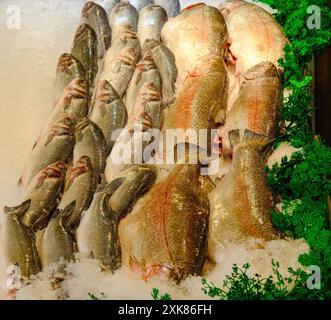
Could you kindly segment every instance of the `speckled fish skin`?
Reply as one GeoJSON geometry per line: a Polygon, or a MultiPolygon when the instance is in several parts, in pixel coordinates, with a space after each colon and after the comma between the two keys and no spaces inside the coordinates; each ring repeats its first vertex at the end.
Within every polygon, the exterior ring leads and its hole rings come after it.
{"type": "Polygon", "coordinates": [[[160,41],[160,37],[161,29],[168,19],[166,11],[160,6],[151,4],[142,9],[139,13],[138,29],[137,34],[140,41],[141,45],[143,45],[146,39],[152,39],[160,41]]]}
{"type": "Polygon", "coordinates": [[[154,3],[154,1],[152,0],[130,0],[130,4],[134,6],[136,8],[138,12],[142,10],[147,6],[154,3]]]}
{"type": "Polygon", "coordinates": [[[92,27],[85,23],[79,26],[74,37],[71,53],[74,57],[80,61],[84,68],[86,73],[86,77],[90,90],[93,88],[94,80],[98,70],[98,64],[97,59],[98,55],[97,50],[98,43],[97,42],[97,37],[96,33],[92,27]]]}
{"type": "Polygon", "coordinates": [[[161,77],[158,69],[153,59],[149,50],[144,50],[144,46],[142,49],[142,56],[141,60],[137,64],[134,73],[128,87],[126,98],[126,106],[128,113],[129,118],[132,118],[139,103],[139,94],[142,88],[147,82],[151,82],[158,92],[162,93],[161,88],[162,84],[161,81],[161,77]]]}
{"type": "Polygon", "coordinates": [[[141,49],[139,39],[131,26],[122,26],[118,34],[114,39],[111,46],[108,50],[105,58],[104,69],[99,80],[107,80],[112,86],[121,98],[123,98],[133,74],[136,65],[139,58],[141,49]]]}
{"type": "Polygon", "coordinates": [[[74,202],[75,204],[71,214],[66,219],[66,223],[69,228],[73,231],[79,225],[81,217],[82,212],[88,209],[91,202],[93,198],[93,194],[97,186],[96,176],[92,167],[91,161],[89,157],[84,155],[77,159],[73,166],[72,170],[70,171],[69,180],[63,195],[57,209],[64,209],[72,203],[74,202]]]}
{"type": "Polygon", "coordinates": [[[105,53],[108,49],[111,43],[111,30],[109,25],[107,13],[103,7],[91,1],[86,2],[82,10],[81,17],[82,22],[89,24],[93,28],[96,33],[97,37],[97,49],[98,59],[102,59],[105,53]]]}
{"type": "Polygon", "coordinates": [[[202,188],[200,181],[200,170],[199,165],[182,164],[175,167],[166,180],[152,187],[143,199],[139,201],[131,213],[121,221],[119,230],[123,254],[123,263],[130,265],[132,259],[136,261],[143,267],[148,268],[152,266],[162,266],[169,270],[172,278],[179,282],[187,276],[200,274],[206,255],[206,244],[209,214],[209,203],[207,194],[202,188]]]}
{"type": "Polygon", "coordinates": [[[162,100],[165,107],[167,107],[174,102],[175,98],[175,83],[177,78],[178,72],[176,65],[175,57],[173,54],[165,45],[158,41],[151,39],[147,39],[144,43],[145,50],[150,50],[151,55],[157,67],[161,77],[162,83],[162,100]]]}
{"type": "Polygon", "coordinates": [[[66,164],[63,162],[56,162],[56,163],[49,165],[38,174],[31,183],[29,190],[30,191],[26,198],[31,200],[30,206],[23,216],[21,222],[25,225],[32,228],[33,230],[42,229],[46,226],[52,210],[56,207],[62,195],[64,186],[66,169],[66,164]]]}
{"type": "Polygon", "coordinates": [[[177,16],[180,12],[181,9],[179,0],[154,0],[154,3],[161,6],[166,10],[168,17],[173,17],[177,16]]]}
{"type": "Polygon", "coordinates": [[[228,35],[224,19],[220,13],[216,8],[200,3],[189,7],[183,10],[180,14],[173,18],[168,20],[161,32],[161,40],[171,51],[175,55],[176,63],[178,70],[178,76],[176,84],[177,90],[180,90],[186,77],[207,62],[209,57],[217,56],[223,59],[228,35]]]}
{"type": "MultiPolygon", "coordinates": [[[[59,262],[60,259],[64,259],[64,261],[68,262],[74,259],[74,254],[76,250],[75,245],[75,241],[72,229],[68,225],[67,220],[70,215],[73,211],[75,203],[72,203],[62,210],[56,209],[53,213],[53,215],[48,224],[42,236],[40,246],[40,257],[42,269],[44,269],[51,264],[59,262]]],[[[64,274],[64,268],[57,271],[64,274]]]]}
{"type": "Polygon", "coordinates": [[[64,117],[55,123],[38,143],[36,144],[31,153],[23,173],[19,181],[19,185],[25,190],[27,190],[31,182],[36,175],[47,166],[59,161],[65,162],[72,153],[75,144],[74,131],[74,123],[69,117],[64,117]]]}
{"type": "Polygon", "coordinates": [[[280,103],[282,90],[280,77],[277,70],[276,66],[270,62],[262,62],[247,71],[241,75],[241,85],[238,97],[234,103],[232,108],[227,114],[226,124],[219,129],[219,134],[222,144],[222,153],[225,157],[231,154],[230,141],[229,143],[228,134],[231,130],[240,129],[242,133],[246,128],[258,134],[264,135],[269,141],[274,137],[277,113],[280,103]]]}
{"type": "Polygon", "coordinates": [[[110,85],[108,81],[104,80],[99,82],[96,91],[96,95],[94,103],[93,108],[89,117],[93,122],[97,124],[100,129],[101,129],[106,140],[107,148],[107,154],[110,153],[115,141],[112,141],[112,135],[116,130],[124,128],[127,123],[128,116],[126,108],[122,100],[117,93],[114,88],[110,85]]]}
{"type": "Polygon", "coordinates": [[[64,91],[71,82],[76,78],[85,79],[85,71],[81,63],[74,57],[70,53],[65,53],[60,56],[58,62],[56,72],[55,91],[54,96],[54,100],[56,104],[62,96],[64,91]]]}
{"type": "Polygon", "coordinates": [[[10,266],[15,265],[19,267],[21,279],[26,282],[30,277],[32,275],[39,273],[40,269],[40,264],[39,257],[35,243],[35,237],[34,233],[31,229],[20,222],[21,217],[28,209],[30,205],[30,201],[28,200],[16,207],[4,207],[4,210],[0,232],[1,236],[0,235],[1,251],[0,249],[1,262],[6,268],[10,266]]]}
{"type": "Polygon", "coordinates": [[[96,177],[98,183],[103,173],[106,161],[106,141],[103,135],[102,131],[95,123],[85,118],[76,125],[76,133],[75,131],[76,142],[73,153],[73,162],[75,163],[79,158],[83,156],[87,156],[90,158],[92,167],[96,177]]]}
{"type": "Polygon", "coordinates": [[[119,268],[121,264],[121,244],[118,235],[118,225],[120,220],[125,216],[136,201],[153,183],[156,178],[156,168],[141,165],[130,168],[119,177],[106,186],[102,187],[95,193],[93,201],[88,211],[85,212],[77,233],[77,239],[79,252],[85,256],[99,260],[102,268],[108,270],[115,270],[119,268]]]}
{"type": "Polygon", "coordinates": [[[119,3],[112,9],[112,10],[109,17],[109,24],[112,31],[112,43],[115,36],[116,37],[117,35],[120,31],[123,26],[127,27],[131,27],[134,32],[137,32],[138,19],[139,15],[138,11],[127,1],[123,1],[119,3]]]}
{"type": "MultiPolygon", "coordinates": [[[[224,123],[226,110],[228,79],[226,68],[222,59],[216,56],[214,59],[210,59],[204,70],[198,70],[195,75],[187,78],[182,89],[178,94],[175,102],[172,108],[172,124],[173,128],[186,130],[191,129],[197,130],[196,131],[199,146],[210,150],[210,145],[208,137],[211,133],[211,129],[215,128],[220,124],[224,123]],[[207,136],[205,136],[198,131],[201,129],[207,130],[207,136]]],[[[185,141],[178,142],[189,142],[190,135],[185,134],[185,141]]]]}
{"type": "Polygon", "coordinates": [[[273,225],[271,221],[270,212],[274,204],[272,192],[267,183],[264,171],[264,157],[261,151],[267,142],[267,138],[254,133],[249,130],[245,130],[242,139],[239,130],[234,130],[229,133],[231,142],[233,146],[233,158],[230,172],[226,174],[215,191],[218,196],[216,209],[213,210],[210,217],[210,232],[209,239],[210,247],[215,243],[219,245],[223,245],[225,241],[239,242],[250,236],[267,240],[276,239],[280,237],[280,233],[273,225]]]}

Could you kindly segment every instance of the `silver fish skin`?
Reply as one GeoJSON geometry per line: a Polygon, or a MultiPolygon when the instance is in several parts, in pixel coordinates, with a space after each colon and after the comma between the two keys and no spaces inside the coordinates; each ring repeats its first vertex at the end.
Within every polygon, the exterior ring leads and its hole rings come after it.
{"type": "Polygon", "coordinates": [[[146,39],[154,39],[160,42],[160,36],[162,27],[166,23],[168,19],[166,11],[161,6],[150,4],[142,9],[139,13],[138,29],[137,34],[140,41],[141,45],[143,45],[146,39]]]}
{"type": "Polygon", "coordinates": [[[112,31],[112,41],[119,31],[120,31],[121,27],[126,26],[126,27],[130,26],[134,32],[137,32],[138,19],[139,15],[138,12],[135,7],[131,5],[128,1],[122,1],[116,5],[112,10],[109,16],[109,24],[112,31]]]}
{"type": "Polygon", "coordinates": [[[85,212],[77,233],[77,242],[80,253],[87,257],[99,260],[102,268],[108,270],[115,270],[119,268],[121,264],[121,246],[118,236],[118,227],[120,219],[123,218],[141,195],[146,192],[156,179],[156,172],[155,168],[144,166],[136,166],[131,168],[109,184],[100,188],[95,194],[93,201],[88,211],[85,212]]]}
{"type": "Polygon", "coordinates": [[[174,17],[178,15],[179,14],[181,10],[180,1],[178,0],[154,0],[154,3],[161,6],[166,10],[168,17],[174,17]]]}
{"type": "Polygon", "coordinates": [[[29,187],[29,192],[27,199],[31,200],[29,207],[22,217],[21,222],[25,225],[33,229],[33,230],[42,229],[46,226],[52,211],[57,205],[62,195],[64,186],[66,169],[67,167],[64,162],[57,162],[48,166],[44,169],[34,178],[29,187]]]}
{"type": "MultiPolygon", "coordinates": [[[[74,259],[75,247],[75,241],[72,229],[68,226],[67,221],[68,218],[72,213],[74,209],[75,203],[73,202],[64,209],[63,210],[57,209],[53,212],[53,215],[48,224],[42,236],[40,246],[40,256],[42,268],[43,269],[52,264],[58,262],[62,259],[67,262],[68,262],[74,259]]],[[[65,271],[63,265],[61,270],[57,270],[58,274],[64,275],[65,271]]]]}
{"type": "Polygon", "coordinates": [[[81,18],[82,23],[87,23],[93,28],[96,33],[97,37],[97,49],[98,59],[102,59],[105,53],[109,47],[111,43],[111,30],[109,25],[107,13],[103,7],[91,1],[87,1],[82,9],[81,18]]]}
{"type": "Polygon", "coordinates": [[[22,190],[28,190],[30,183],[37,174],[47,166],[60,161],[65,162],[71,155],[75,144],[74,131],[74,123],[70,118],[66,117],[56,122],[44,136],[41,140],[36,143],[29,157],[29,159],[21,177],[18,183],[22,190]]]}
{"type": "Polygon", "coordinates": [[[100,76],[99,81],[106,80],[109,82],[121,98],[123,97],[127,89],[139,58],[141,49],[139,40],[136,34],[130,26],[122,26],[118,35],[114,39],[111,46],[107,52],[105,59],[104,68],[100,76]]]}
{"type": "Polygon", "coordinates": [[[82,156],[74,163],[73,167],[70,172],[69,179],[65,190],[61,200],[58,206],[58,209],[64,209],[72,203],[75,203],[74,207],[71,214],[66,219],[67,226],[72,230],[76,229],[80,222],[82,212],[88,209],[90,205],[93,198],[93,194],[97,186],[97,183],[94,171],[92,167],[91,161],[88,156],[82,156]]]}
{"type": "Polygon", "coordinates": [[[71,53],[74,57],[80,61],[84,68],[86,73],[86,77],[90,90],[92,90],[94,81],[96,75],[98,70],[98,66],[97,57],[98,57],[97,50],[97,36],[95,30],[91,26],[86,23],[82,23],[78,28],[75,34],[71,51],[71,53]]]}
{"type": "Polygon", "coordinates": [[[76,142],[73,153],[73,163],[75,163],[83,156],[88,156],[91,161],[91,165],[94,171],[98,183],[104,170],[106,159],[106,141],[103,134],[102,130],[92,121],[86,118],[85,118],[77,124],[75,134],[76,142]]]}
{"type": "Polygon", "coordinates": [[[112,141],[112,135],[116,130],[124,128],[127,122],[127,110],[122,100],[119,96],[115,90],[108,81],[104,80],[99,82],[96,91],[96,95],[93,107],[89,119],[96,123],[102,131],[106,140],[107,148],[107,154],[110,153],[112,148],[115,141],[112,141]]]}
{"type": "Polygon", "coordinates": [[[147,6],[151,4],[154,4],[154,1],[152,0],[129,0],[130,4],[134,6],[137,10],[138,11],[140,11],[147,6]]]}
{"type": "Polygon", "coordinates": [[[85,71],[81,63],[74,57],[68,53],[63,53],[59,58],[56,70],[56,75],[54,95],[54,100],[56,104],[62,96],[64,91],[71,82],[76,78],[85,79],[85,71]]]}
{"type": "Polygon", "coordinates": [[[167,107],[174,102],[175,98],[175,85],[178,73],[174,54],[162,43],[158,41],[151,39],[146,39],[143,47],[150,51],[152,57],[157,67],[161,77],[162,83],[162,100],[165,107],[167,107]]]}
{"type": "Polygon", "coordinates": [[[16,207],[9,207],[5,206],[3,212],[2,223],[0,231],[0,237],[1,249],[0,251],[1,263],[5,269],[11,266],[16,266],[19,268],[21,280],[28,281],[31,276],[40,272],[40,262],[38,252],[35,243],[35,237],[34,233],[31,229],[20,222],[21,216],[27,211],[30,206],[30,200],[28,200],[16,207]]]}

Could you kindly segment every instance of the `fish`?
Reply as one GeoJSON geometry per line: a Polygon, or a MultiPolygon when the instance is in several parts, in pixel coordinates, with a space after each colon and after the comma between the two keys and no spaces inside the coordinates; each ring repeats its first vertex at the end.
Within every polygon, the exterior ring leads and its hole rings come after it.
{"type": "Polygon", "coordinates": [[[225,49],[228,37],[227,28],[222,14],[214,7],[200,3],[188,7],[182,10],[180,14],[166,22],[161,31],[161,40],[170,51],[174,54],[178,71],[176,87],[179,92],[186,78],[190,76],[197,69],[203,69],[203,65],[207,62],[209,57],[219,57],[223,59],[225,55],[225,49]]]}
{"type": "Polygon", "coordinates": [[[126,126],[117,139],[111,152],[106,161],[106,166],[104,174],[106,181],[110,182],[120,173],[129,167],[135,164],[139,164],[148,162],[158,148],[160,128],[162,128],[164,119],[164,107],[161,98],[161,91],[150,80],[143,85],[138,93],[136,105],[126,126]],[[158,129],[157,132],[149,129],[158,129]]]}
{"type": "Polygon", "coordinates": [[[137,30],[137,34],[140,41],[141,45],[143,45],[146,39],[152,39],[160,41],[161,29],[168,19],[166,11],[160,6],[152,4],[144,7],[139,13],[139,18],[137,30]]]}
{"type": "Polygon", "coordinates": [[[91,1],[87,1],[82,10],[81,17],[81,21],[91,26],[95,32],[97,37],[97,54],[99,59],[102,59],[104,55],[108,49],[111,43],[111,30],[109,25],[107,13],[103,7],[91,1]]]}
{"type": "MultiPolygon", "coordinates": [[[[231,80],[229,92],[228,111],[231,109],[240,89],[240,75],[256,65],[262,62],[268,61],[278,66],[278,60],[284,57],[284,46],[289,43],[283,29],[270,13],[256,4],[246,2],[239,0],[234,1],[226,1],[218,7],[225,20],[229,35],[226,45],[225,58],[228,68],[231,80]]],[[[283,70],[278,67],[280,72],[283,70]]]]}
{"type": "Polygon", "coordinates": [[[161,77],[162,87],[162,100],[165,107],[167,107],[173,103],[175,99],[175,85],[178,73],[174,54],[162,43],[153,39],[146,39],[143,46],[146,50],[150,50],[150,53],[159,72],[161,77]]]}
{"type": "Polygon", "coordinates": [[[154,1],[152,0],[130,0],[131,5],[133,5],[136,9],[139,12],[145,8],[145,7],[154,3],[154,1]]]}
{"type": "Polygon", "coordinates": [[[212,129],[216,129],[219,125],[224,124],[226,115],[228,81],[228,77],[225,64],[222,58],[215,56],[213,59],[209,58],[209,62],[205,64],[203,70],[199,69],[193,74],[187,78],[182,88],[178,93],[175,102],[171,107],[171,128],[180,129],[184,131],[184,135],[178,140],[178,143],[185,143],[197,144],[209,152],[212,148],[210,141],[212,140],[212,129]]]}
{"type": "Polygon", "coordinates": [[[139,58],[141,49],[139,39],[131,26],[121,26],[117,37],[115,37],[110,48],[109,48],[105,57],[104,68],[100,76],[99,81],[107,80],[122,99],[125,94],[139,58]]]}
{"type": "Polygon", "coordinates": [[[64,186],[66,169],[67,167],[64,162],[56,162],[46,167],[38,173],[38,175],[34,178],[29,187],[29,192],[25,199],[30,200],[28,208],[21,219],[21,223],[29,227],[34,231],[45,228],[53,210],[57,205],[62,195],[64,186]]]}
{"type": "Polygon", "coordinates": [[[97,186],[97,180],[92,165],[91,160],[88,156],[84,155],[77,159],[72,168],[69,175],[67,184],[60,202],[57,208],[63,210],[68,207],[71,203],[75,204],[73,209],[70,215],[66,219],[66,223],[70,230],[75,230],[78,226],[80,222],[82,212],[88,209],[92,201],[94,192],[97,186]]]}
{"type": "Polygon", "coordinates": [[[276,122],[278,111],[281,101],[282,89],[280,76],[276,66],[272,63],[267,61],[259,63],[240,75],[241,82],[239,94],[233,105],[232,109],[228,111],[225,125],[219,128],[218,133],[218,140],[221,146],[221,154],[225,157],[231,156],[231,148],[228,134],[230,131],[238,129],[243,132],[247,129],[264,136],[270,140],[274,138],[275,132],[276,122]]]}
{"type": "Polygon", "coordinates": [[[71,156],[75,143],[74,130],[74,123],[70,118],[65,116],[55,123],[38,143],[36,143],[30,155],[22,175],[18,183],[21,188],[25,191],[28,190],[30,183],[39,172],[48,166],[56,162],[65,162],[71,156]]]}
{"type": "MultiPolygon", "coordinates": [[[[60,260],[67,262],[74,260],[74,254],[76,251],[76,245],[74,236],[73,231],[68,224],[68,218],[72,213],[75,206],[75,202],[73,202],[64,209],[63,210],[55,209],[49,222],[47,226],[42,235],[40,243],[40,257],[41,265],[43,270],[50,265],[60,262],[60,260]]],[[[57,277],[64,277],[65,272],[64,263],[57,269],[57,277]]]]}
{"type": "Polygon", "coordinates": [[[87,82],[90,89],[92,92],[93,88],[94,80],[98,70],[98,65],[97,56],[98,58],[97,47],[98,45],[96,32],[91,26],[86,23],[82,23],[78,28],[75,34],[71,51],[71,53],[76,59],[80,61],[84,68],[85,69],[87,82]]]}
{"type": "Polygon", "coordinates": [[[112,140],[112,136],[115,131],[123,128],[126,126],[128,117],[126,107],[121,99],[115,90],[107,80],[99,81],[96,91],[96,96],[91,113],[90,112],[89,119],[92,121],[101,129],[105,138],[107,146],[107,154],[109,154],[115,142],[112,140]]]}
{"type": "Polygon", "coordinates": [[[137,29],[139,14],[135,7],[131,5],[128,1],[121,1],[113,8],[109,16],[109,24],[112,31],[112,42],[115,37],[120,33],[123,27],[130,27],[133,32],[137,32],[137,29]]]}
{"type": "Polygon", "coordinates": [[[83,156],[88,156],[91,161],[91,165],[95,174],[98,183],[100,180],[102,172],[103,173],[106,161],[106,141],[103,134],[101,129],[92,121],[87,118],[85,118],[76,125],[75,137],[76,143],[73,152],[73,163],[75,163],[83,156]]]}
{"type": "MultiPolygon", "coordinates": [[[[185,164],[177,164],[165,180],[153,186],[126,217],[120,222],[119,235],[122,246],[123,264],[137,270],[167,271],[168,275],[177,282],[182,281],[187,275],[200,275],[207,253],[207,241],[209,214],[210,209],[207,194],[201,183],[200,164],[185,164]]],[[[151,277],[153,273],[143,277],[151,277]]]]}
{"type": "MultiPolygon", "coordinates": [[[[161,86],[162,86],[160,73],[151,55],[150,51],[144,50],[144,46],[142,49],[143,54],[141,60],[137,64],[134,73],[130,82],[128,88],[126,96],[126,106],[128,113],[129,118],[132,118],[135,111],[134,111],[139,99],[139,93],[141,89],[147,82],[151,82],[156,89],[156,90],[161,92],[161,86]]],[[[154,99],[160,100],[159,95],[154,99]]]]}
{"type": "Polygon", "coordinates": [[[120,222],[131,209],[137,199],[143,195],[155,181],[156,177],[156,169],[151,166],[140,165],[129,168],[109,184],[101,185],[95,194],[89,210],[85,212],[77,232],[77,238],[78,250],[83,256],[99,260],[102,269],[107,270],[117,270],[121,265],[121,243],[118,236],[118,226],[120,222]]]}
{"type": "Polygon", "coordinates": [[[168,18],[169,17],[173,17],[177,16],[180,12],[181,10],[180,1],[178,0],[154,0],[154,4],[161,6],[166,10],[168,18]]]}
{"type": "Polygon", "coordinates": [[[31,228],[26,226],[19,221],[30,206],[31,200],[27,200],[18,206],[14,207],[4,207],[0,232],[0,238],[1,248],[0,252],[1,258],[1,264],[6,268],[11,267],[18,268],[19,281],[28,282],[31,276],[39,273],[41,269],[39,257],[35,242],[35,235],[31,228]]]}
{"type": "Polygon", "coordinates": [[[216,245],[224,245],[225,242],[239,242],[246,239],[249,236],[266,240],[278,239],[282,234],[275,228],[271,221],[270,212],[274,205],[274,200],[271,188],[268,186],[264,172],[265,160],[264,162],[263,150],[268,142],[268,138],[246,129],[242,135],[238,129],[229,132],[229,136],[233,149],[233,157],[230,171],[224,176],[219,185],[212,193],[211,197],[214,197],[214,201],[217,205],[210,215],[210,230],[208,238],[210,256],[213,257],[213,251],[216,245]]]}
{"type": "Polygon", "coordinates": [[[103,7],[105,10],[107,14],[107,16],[109,16],[111,11],[121,0],[96,0],[92,1],[99,5],[103,7]]]}
{"type": "Polygon", "coordinates": [[[62,96],[64,91],[67,87],[73,80],[77,78],[81,79],[85,79],[85,71],[81,63],[69,53],[64,53],[59,58],[56,70],[56,75],[54,95],[54,100],[56,104],[62,96]]]}

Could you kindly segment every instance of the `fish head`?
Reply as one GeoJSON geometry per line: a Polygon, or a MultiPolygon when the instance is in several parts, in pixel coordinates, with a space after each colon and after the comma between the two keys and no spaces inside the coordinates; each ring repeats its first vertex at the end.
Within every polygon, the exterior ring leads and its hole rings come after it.
{"type": "Polygon", "coordinates": [[[69,97],[73,97],[79,99],[86,99],[87,97],[88,90],[87,89],[87,82],[81,77],[76,77],[76,78],[72,80],[69,84],[66,89],[68,98],[69,97]]]}
{"type": "Polygon", "coordinates": [[[239,0],[230,0],[223,2],[218,8],[224,17],[225,18],[226,18],[234,11],[241,6],[242,6],[248,3],[247,2],[239,0]]]}
{"type": "Polygon", "coordinates": [[[82,18],[86,18],[86,19],[92,14],[100,14],[101,11],[105,11],[104,10],[101,6],[96,3],[92,1],[87,1],[89,2],[86,2],[82,9],[81,14],[82,18]]]}
{"type": "Polygon", "coordinates": [[[20,204],[20,205],[12,207],[5,206],[3,209],[4,214],[15,217],[18,219],[20,219],[29,208],[31,203],[31,199],[28,199],[20,204]]]}
{"type": "Polygon", "coordinates": [[[94,30],[89,24],[85,23],[82,23],[78,28],[74,36],[74,43],[85,41],[92,38],[95,42],[96,40],[96,34],[94,30]]]}
{"type": "Polygon", "coordinates": [[[155,4],[151,4],[146,6],[140,11],[139,15],[139,19],[146,19],[148,27],[149,26],[153,26],[158,25],[162,27],[168,19],[166,10],[161,6],[155,4]]]}
{"type": "Polygon", "coordinates": [[[120,26],[129,25],[133,28],[134,31],[138,30],[137,29],[138,18],[139,14],[135,7],[131,5],[128,1],[122,1],[116,5],[111,12],[109,19],[109,24],[112,29],[120,26]]]}
{"type": "Polygon", "coordinates": [[[120,99],[119,95],[118,94],[111,84],[106,80],[103,80],[98,83],[96,93],[96,101],[107,104],[109,104],[118,99],[120,99]]]}
{"type": "Polygon", "coordinates": [[[64,162],[57,162],[48,166],[42,170],[42,174],[44,175],[46,179],[50,179],[54,178],[59,179],[63,179],[65,175],[67,167],[66,163],[64,162]]]}
{"type": "Polygon", "coordinates": [[[59,72],[71,74],[84,75],[85,72],[80,62],[72,55],[68,53],[63,53],[60,57],[58,61],[57,68],[57,72],[59,72]]]}

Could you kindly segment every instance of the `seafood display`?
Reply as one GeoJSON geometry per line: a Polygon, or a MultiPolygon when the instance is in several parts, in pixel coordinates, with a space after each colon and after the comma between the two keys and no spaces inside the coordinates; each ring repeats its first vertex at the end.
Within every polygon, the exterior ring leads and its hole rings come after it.
{"type": "MultiPolygon", "coordinates": [[[[18,266],[25,283],[33,275],[64,262],[77,261],[77,256],[96,260],[102,272],[113,272],[123,265],[146,281],[157,274],[164,273],[177,284],[189,276],[203,276],[207,260],[215,262],[214,251],[228,242],[240,243],[249,237],[269,241],[283,236],[271,222],[270,213],[276,202],[264,174],[268,151],[274,141],[278,110],[282,98],[281,71],[277,66],[277,60],[283,56],[283,47],[288,42],[281,28],[270,14],[257,5],[238,0],[227,1],[218,8],[202,3],[194,4],[180,11],[180,2],[176,0],[139,0],[135,1],[100,0],[85,2],[70,51],[60,55],[56,69],[54,91],[54,105],[34,145],[19,182],[23,198],[20,205],[4,208],[0,236],[0,252],[6,264],[18,266]],[[169,130],[184,132],[168,150],[176,155],[174,163],[159,163],[169,130]],[[219,168],[213,179],[204,173],[212,164],[195,156],[202,148],[222,163],[226,161],[229,169],[219,168]],[[196,140],[191,140],[192,132],[196,134],[196,140]]],[[[67,273],[63,265],[58,271],[62,280],[67,273]]]]}

